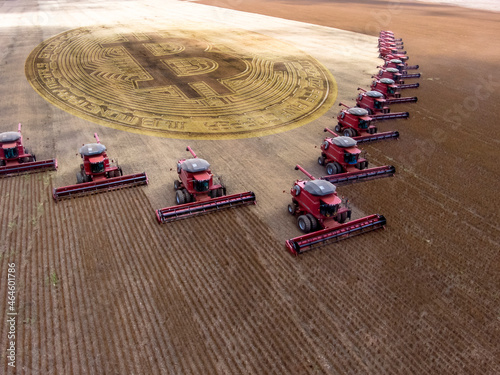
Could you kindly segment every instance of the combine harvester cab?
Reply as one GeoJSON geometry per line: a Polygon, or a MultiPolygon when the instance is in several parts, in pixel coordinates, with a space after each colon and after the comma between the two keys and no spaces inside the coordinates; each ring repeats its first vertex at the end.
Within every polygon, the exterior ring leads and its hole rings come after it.
{"type": "Polygon", "coordinates": [[[401,98],[401,89],[419,88],[419,83],[399,85],[395,84],[394,80],[387,78],[383,78],[379,80],[374,80],[371,85],[371,91],[377,91],[383,94],[387,98],[401,98]]]}
{"type": "Polygon", "coordinates": [[[357,143],[353,138],[340,136],[338,137],[326,137],[321,146],[321,155],[318,159],[318,164],[324,166],[326,170],[327,175],[320,178],[337,185],[341,184],[364,181],[385,177],[393,176],[395,172],[395,166],[387,166],[368,168],[368,161],[361,157],[361,150],[357,147],[357,143]]]}
{"type": "Polygon", "coordinates": [[[35,155],[30,153],[28,149],[24,147],[21,131],[21,123],[19,123],[17,132],[8,132],[0,133],[0,176],[14,175],[52,170],[57,170],[57,163],[56,159],[37,161],[35,155]]]}
{"type": "Polygon", "coordinates": [[[94,135],[97,143],[86,144],[81,147],[79,153],[84,162],[80,165],[80,169],[76,174],[77,184],[53,189],[53,197],[56,201],[60,199],[73,197],[112,190],[123,188],[148,184],[148,179],[145,172],[136,174],[124,175],[122,169],[117,165],[111,163],[106,153],[107,148],[101,143],[96,132],[94,135]]]}
{"type": "Polygon", "coordinates": [[[207,213],[237,206],[255,204],[256,199],[254,193],[250,191],[231,195],[226,195],[226,187],[219,178],[217,183],[214,182],[214,176],[210,169],[210,165],[206,160],[198,158],[192,149],[188,146],[186,150],[192,154],[193,158],[179,160],[177,166],[177,171],[179,179],[174,181],[174,188],[176,192],[176,206],[169,207],[156,210],[156,216],[159,223],[165,223],[207,213]]]}
{"type": "Polygon", "coordinates": [[[297,180],[291,189],[292,203],[288,205],[288,212],[297,218],[297,224],[300,230],[306,234],[286,241],[286,248],[294,255],[298,255],[326,244],[327,241],[339,241],[353,236],[384,227],[387,220],[381,215],[372,215],[348,222],[351,216],[351,209],[342,206],[342,202],[336,192],[336,186],[326,180],[317,180],[301,167],[297,165],[294,169],[301,170],[311,180],[297,180]]]}

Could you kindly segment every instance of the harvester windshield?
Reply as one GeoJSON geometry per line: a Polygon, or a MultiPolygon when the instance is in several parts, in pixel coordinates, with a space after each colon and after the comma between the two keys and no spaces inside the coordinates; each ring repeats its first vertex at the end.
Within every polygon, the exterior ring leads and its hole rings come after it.
{"type": "Polygon", "coordinates": [[[330,205],[322,201],[320,203],[320,214],[326,217],[331,217],[336,215],[338,211],[339,207],[339,204],[330,205]]]}
{"type": "Polygon", "coordinates": [[[358,123],[359,128],[362,129],[367,129],[369,125],[369,121],[361,119],[360,119],[358,123]]]}
{"type": "Polygon", "coordinates": [[[4,155],[6,159],[10,159],[17,158],[18,156],[18,151],[17,147],[14,147],[10,148],[5,148],[4,151],[4,155]]]}
{"type": "Polygon", "coordinates": [[[193,182],[194,188],[197,192],[204,192],[209,190],[209,180],[196,180],[196,178],[193,182]]]}
{"type": "Polygon", "coordinates": [[[345,163],[350,164],[356,164],[358,159],[359,154],[357,153],[353,153],[345,152],[344,155],[344,159],[345,163]]]}
{"type": "Polygon", "coordinates": [[[101,173],[105,171],[104,161],[99,161],[101,162],[92,163],[90,164],[91,172],[94,174],[101,173]]]}

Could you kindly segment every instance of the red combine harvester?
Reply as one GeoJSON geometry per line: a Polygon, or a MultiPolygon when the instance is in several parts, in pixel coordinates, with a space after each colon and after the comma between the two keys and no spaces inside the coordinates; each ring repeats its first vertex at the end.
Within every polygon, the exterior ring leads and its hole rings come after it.
{"type": "Polygon", "coordinates": [[[36,161],[36,156],[30,153],[28,149],[24,147],[21,131],[21,123],[19,123],[17,132],[6,132],[0,133],[0,176],[12,175],[50,170],[57,170],[57,163],[56,159],[36,161]]]}
{"type": "Polygon", "coordinates": [[[136,174],[124,175],[121,168],[117,165],[112,165],[109,160],[106,151],[106,147],[100,143],[97,133],[93,133],[97,143],[86,144],[81,147],[79,151],[80,155],[84,162],[80,166],[80,170],[76,174],[77,184],[53,189],[53,197],[55,200],[93,193],[117,189],[121,188],[148,184],[148,179],[145,172],[136,174]]]}
{"type": "Polygon", "coordinates": [[[422,74],[418,73],[408,74],[402,74],[398,69],[394,68],[386,68],[378,67],[381,68],[376,76],[372,76],[372,78],[376,78],[380,80],[380,79],[387,78],[394,80],[396,84],[404,84],[404,83],[403,79],[410,78],[420,78],[422,74]]]}
{"type": "Polygon", "coordinates": [[[361,90],[356,99],[356,106],[367,110],[370,115],[386,114],[390,113],[390,109],[388,105],[392,104],[417,102],[419,98],[415,97],[389,98],[386,99],[382,93],[378,91],[368,91],[362,88],[358,87],[358,90],[361,90]]]}
{"type": "Polygon", "coordinates": [[[326,241],[339,241],[360,234],[384,227],[386,223],[385,217],[377,214],[368,216],[345,223],[351,217],[351,210],[346,207],[341,207],[342,201],[337,195],[335,185],[325,180],[318,180],[298,165],[294,168],[303,172],[311,180],[296,180],[291,190],[292,202],[288,207],[289,213],[297,217],[297,224],[300,230],[306,234],[286,241],[286,248],[294,255],[298,255],[315,248],[324,245],[326,241]]]}
{"type": "Polygon", "coordinates": [[[395,166],[387,166],[368,168],[368,161],[360,156],[362,151],[356,147],[357,143],[355,139],[348,137],[341,136],[337,137],[326,137],[321,146],[321,155],[318,159],[318,164],[324,166],[328,175],[320,178],[326,180],[334,184],[338,184],[363,181],[384,177],[393,176],[395,172],[395,166]]]}
{"type": "Polygon", "coordinates": [[[410,66],[410,65],[404,63],[399,59],[390,58],[388,59],[384,59],[385,61],[383,67],[383,68],[387,69],[388,68],[394,68],[398,69],[400,73],[405,74],[409,70],[415,70],[419,68],[419,65],[414,65],[410,66]]]}
{"type": "MultiPolygon", "coordinates": [[[[349,107],[343,103],[338,104],[347,107],[347,109],[342,110],[337,117],[338,123],[335,127],[335,131],[339,134],[349,137],[354,138],[359,142],[365,142],[388,138],[397,138],[400,134],[397,132],[389,132],[376,134],[378,130],[376,126],[371,123],[375,121],[402,118],[408,118],[409,114],[408,112],[391,113],[372,115],[374,116],[369,115],[368,111],[362,108],[356,107],[349,107]]],[[[329,129],[325,129],[325,131],[330,131],[329,129]]]]}
{"type": "Polygon", "coordinates": [[[182,159],[178,161],[177,170],[179,180],[174,181],[174,188],[176,192],[176,206],[155,210],[158,222],[164,223],[210,212],[237,206],[255,204],[255,194],[250,191],[243,193],[230,195],[226,195],[226,187],[219,179],[218,183],[214,183],[214,176],[210,169],[210,165],[206,160],[198,158],[191,148],[187,147],[186,151],[188,151],[192,154],[193,158],[189,159],[182,159]]]}
{"type": "Polygon", "coordinates": [[[371,90],[380,92],[387,98],[400,98],[401,94],[400,90],[404,89],[417,88],[419,87],[419,83],[399,85],[395,84],[394,80],[386,78],[383,78],[379,80],[374,80],[371,85],[371,90]]]}

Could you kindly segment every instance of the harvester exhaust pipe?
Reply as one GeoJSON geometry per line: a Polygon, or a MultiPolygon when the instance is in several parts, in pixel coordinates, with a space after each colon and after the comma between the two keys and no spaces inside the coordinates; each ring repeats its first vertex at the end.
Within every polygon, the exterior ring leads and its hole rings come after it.
{"type": "Polygon", "coordinates": [[[306,176],[312,180],[315,180],[315,177],[313,176],[303,168],[299,165],[298,164],[295,166],[295,170],[299,170],[305,174],[306,176]]]}
{"type": "Polygon", "coordinates": [[[359,87],[358,86],[357,90],[361,90],[363,92],[367,92],[367,90],[363,88],[359,87]]]}
{"type": "Polygon", "coordinates": [[[195,152],[194,152],[190,146],[187,146],[186,151],[189,151],[195,159],[196,157],[197,159],[197,156],[195,152]]]}
{"type": "Polygon", "coordinates": [[[347,108],[351,108],[349,106],[342,102],[341,103],[340,101],[339,106],[343,106],[347,108]]]}

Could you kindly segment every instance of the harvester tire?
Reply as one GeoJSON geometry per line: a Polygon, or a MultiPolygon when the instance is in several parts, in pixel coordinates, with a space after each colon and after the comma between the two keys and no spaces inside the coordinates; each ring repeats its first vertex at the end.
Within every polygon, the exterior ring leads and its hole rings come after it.
{"type": "Polygon", "coordinates": [[[332,163],[328,163],[326,166],[326,171],[328,175],[334,175],[340,172],[339,166],[338,163],[334,162],[332,163]]]}
{"type": "Polygon", "coordinates": [[[318,223],[317,219],[311,214],[309,213],[305,215],[309,218],[309,219],[311,223],[311,231],[316,231],[318,227],[318,223]]]}
{"type": "Polygon", "coordinates": [[[77,174],[76,172],[76,176],[77,184],[80,184],[84,182],[84,180],[82,174],[78,172],[77,174]]]}
{"type": "Polygon", "coordinates": [[[342,129],[341,125],[339,124],[337,124],[334,129],[336,131],[334,132],[341,133],[342,129]]]}
{"type": "Polygon", "coordinates": [[[324,166],[325,162],[325,157],[321,156],[319,157],[318,158],[318,164],[322,166],[324,166]]]}
{"type": "Polygon", "coordinates": [[[176,202],[178,205],[186,203],[185,202],[185,197],[183,192],[181,191],[183,190],[177,190],[176,193],[176,202]]]}
{"type": "Polygon", "coordinates": [[[343,135],[347,137],[355,137],[356,135],[356,131],[354,129],[350,128],[349,129],[345,129],[343,132],[343,135]]]}
{"type": "Polygon", "coordinates": [[[175,180],[174,183],[174,190],[176,190],[176,191],[180,189],[181,182],[179,180],[175,180]]]}
{"type": "Polygon", "coordinates": [[[337,215],[337,219],[338,223],[342,224],[343,223],[346,221],[347,217],[347,212],[342,212],[337,215]]]}
{"type": "Polygon", "coordinates": [[[186,203],[190,203],[192,201],[192,197],[190,193],[185,189],[182,190],[184,197],[185,204],[186,203]]]}
{"type": "Polygon", "coordinates": [[[295,215],[296,211],[296,209],[297,209],[295,205],[289,204],[288,207],[288,211],[291,215],[295,215]]]}
{"type": "Polygon", "coordinates": [[[311,227],[312,225],[310,220],[309,217],[305,215],[300,215],[297,220],[297,224],[300,230],[305,233],[309,233],[311,231],[311,227]]]}

